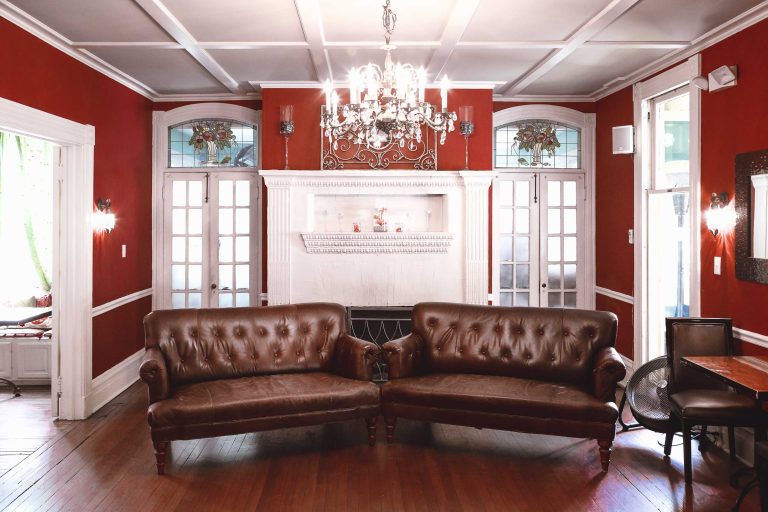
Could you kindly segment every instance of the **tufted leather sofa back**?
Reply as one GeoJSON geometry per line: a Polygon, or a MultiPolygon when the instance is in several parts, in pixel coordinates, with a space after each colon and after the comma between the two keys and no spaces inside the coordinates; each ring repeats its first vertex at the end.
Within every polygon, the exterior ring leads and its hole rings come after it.
{"type": "Polygon", "coordinates": [[[144,318],[146,348],[159,347],[165,358],[171,385],[222,378],[231,378],[264,374],[310,371],[330,371],[333,364],[334,347],[340,335],[346,331],[346,310],[342,305],[325,303],[245,308],[170,310],[153,311],[144,318]]]}
{"type": "Polygon", "coordinates": [[[611,313],[595,311],[555,308],[512,308],[441,303],[420,303],[413,308],[413,331],[426,342],[425,370],[432,373],[467,373],[500,375],[590,385],[593,358],[601,348],[614,346],[617,332],[617,317],[611,313]]]}

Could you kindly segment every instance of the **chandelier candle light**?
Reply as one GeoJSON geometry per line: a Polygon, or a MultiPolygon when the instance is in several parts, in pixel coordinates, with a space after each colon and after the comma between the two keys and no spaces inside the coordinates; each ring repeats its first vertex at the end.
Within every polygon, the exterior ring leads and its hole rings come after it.
{"type": "Polygon", "coordinates": [[[280,108],[280,134],[284,136],[285,142],[285,163],[284,170],[289,170],[288,147],[288,138],[294,133],[295,129],[293,118],[293,105],[282,105],[280,108]]]}
{"type": "Polygon", "coordinates": [[[459,129],[460,133],[465,139],[465,166],[464,170],[469,170],[468,161],[468,138],[473,134],[474,130],[473,116],[474,110],[473,106],[463,106],[459,108],[460,118],[460,125],[459,129]]]}
{"type": "Polygon", "coordinates": [[[441,109],[425,101],[426,73],[423,67],[417,68],[410,64],[393,63],[391,53],[395,47],[390,42],[397,18],[390,8],[390,0],[383,5],[383,24],[385,31],[385,46],[386,54],[383,70],[379,65],[371,63],[351,70],[349,74],[349,104],[341,105],[338,94],[328,81],[325,85],[325,104],[321,114],[321,127],[330,144],[337,150],[339,140],[365,146],[372,150],[381,150],[398,144],[401,148],[413,142],[421,143],[423,125],[440,133],[440,144],[444,144],[447,133],[454,130],[454,121],[458,118],[454,112],[448,112],[447,101],[449,82],[445,76],[441,81],[441,109]]]}

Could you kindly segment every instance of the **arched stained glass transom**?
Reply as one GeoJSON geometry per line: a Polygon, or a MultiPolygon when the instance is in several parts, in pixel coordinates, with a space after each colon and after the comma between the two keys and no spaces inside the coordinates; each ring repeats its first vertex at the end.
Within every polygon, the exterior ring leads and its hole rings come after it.
{"type": "Polygon", "coordinates": [[[169,168],[250,167],[257,167],[257,126],[227,119],[215,118],[206,118],[187,121],[168,127],[168,164],[169,168]]]}
{"type": "Polygon", "coordinates": [[[542,119],[527,119],[506,124],[495,129],[494,134],[494,159],[496,168],[532,168],[577,169],[581,168],[581,129],[564,124],[542,119]]]}

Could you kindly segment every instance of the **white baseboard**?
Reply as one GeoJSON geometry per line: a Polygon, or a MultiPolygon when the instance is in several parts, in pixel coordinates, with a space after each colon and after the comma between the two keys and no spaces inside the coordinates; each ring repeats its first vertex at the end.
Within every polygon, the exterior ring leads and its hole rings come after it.
{"type": "Polygon", "coordinates": [[[86,397],[85,403],[86,417],[91,415],[130,386],[139,379],[139,369],[140,363],[145,351],[143,348],[97,377],[93,379],[90,393],[86,397]]]}

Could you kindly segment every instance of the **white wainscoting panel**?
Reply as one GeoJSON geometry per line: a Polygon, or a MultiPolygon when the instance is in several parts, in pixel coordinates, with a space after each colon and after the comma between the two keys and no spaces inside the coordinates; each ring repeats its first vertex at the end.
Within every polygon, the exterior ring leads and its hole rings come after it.
{"type": "Polygon", "coordinates": [[[12,341],[0,341],[0,377],[11,379],[13,374],[12,369],[13,368],[12,361],[12,341]]]}

